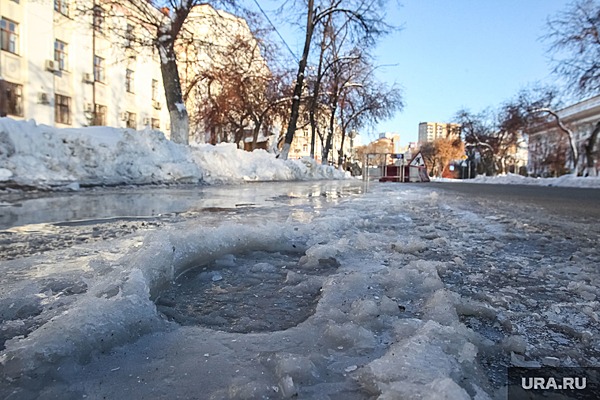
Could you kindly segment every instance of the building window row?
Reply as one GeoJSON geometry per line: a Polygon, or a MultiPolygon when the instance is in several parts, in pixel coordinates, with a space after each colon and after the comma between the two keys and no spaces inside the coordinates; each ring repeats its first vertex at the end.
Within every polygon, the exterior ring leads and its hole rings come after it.
{"type": "Polygon", "coordinates": [[[95,55],[94,58],[94,81],[99,82],[105,82],[105,59],[95,55]]]}
{"type": "Polygon", "coordinates": [[[107,124],[107,107],[103,105],[95,104],[94,107],[94,114],[93,118],[92,125],[99,126],[106,126],[107,124]]]}
{"type": "Polygon", "coordinates": [[[54,0],[54,10],[62,14],[63,15],[68,16],[68,0],[54,0]]]}
{"type": "Polygon", "coordinates": [[[55,40],[54,53],[54,59],[56,62],[60,71],[67,71],[67,63],[68,57],[67,52],[68,46],[66,43],[59,40],[55,40]]]}
{"type": "Polygon", "coordinates": [[[0,98],[0,116],[12,115],[22,117],[23,115],[23,97],[22,92],[23,88],[22,85],[11,83],[3,80],[1,87],[2,87],[2,95],[0,98]]]}
{"type": "Polygon", "coordinates": [[[130,112],[126,112],[126,127],[129,128],[136,129],[137,127],[137,117],[135,113],[130,112]]]}
{"type": "Polygon", "coordinates": [[[55,94],[55,122],[58,123],[70,125],[71,123],[71,98],[63,95],[55,94]]]}
{"type": "Polygon", "coordinates": [[[100,33],[103,31],[104,19],[104,12],[101,6],[95,5],[93,9],[93,27],[95,31],[100,33]]]}
{"type": "Polygon", "coordinates": [[[130,93],[134,93],[134,71],[129,69],[126,70],[125,82],[125,86],[126,92],[130,93]]]}
{"type": "Polygon", "coordinates": [[[5,18],[1,18],[0,23],[0,49],[17,55],[18,45],[18,24],[15,22],[5,18]]]}

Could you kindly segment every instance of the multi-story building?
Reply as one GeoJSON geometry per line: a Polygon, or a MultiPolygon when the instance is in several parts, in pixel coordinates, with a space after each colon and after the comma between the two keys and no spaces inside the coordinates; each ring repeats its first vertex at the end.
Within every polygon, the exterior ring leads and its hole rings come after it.
{"type": "MultiPolygon", "coordinates": [[[[150,48],[127,52],[127,37],[117,36],[108,27],[105,11],[99,5],[86,15],[78,13],[70,6],[75,3],[68,0],[43,1],[1,0],[0,5],[0,115],[20,119],[34,119],[39,123],[64,127],[78,127],[92,125],[105,125],[138,129],[150,127],[168,132],[170,124],[165,104],[159,60],[150,48]]],[[[135,26],[127,24],[123,29],[133,34],[135,26]]]]}
{"type": "MultiPolygon", "coordinates": [[[[528,173],[537,176],[556,176],[567,172],[574,166],[567,134],[560,130],[554,118],[550,118],[546,123],[536,125],[527,132],[528,138],[528,173]]],[[[561,109],[556,112],[565,126],[573,132],[574,144],[579,154],[578,164],[579,170],[583,172],[585,161],[585,147],[596,124],[600,119],[600,95],[579,102],[561,109]]],[[[596,170],[599,166],[597,162],[598,154],[597,149],[594,161],[596,170]]],[[[600,136],[595,144],[595,150],[600,146],[600,136]]],[[[592,174],[592,171],[585,171],[592,174]]]]}
{"type": "Polygon", "coordinates": [[[380,133],[379,137],[380,139],[385,138],[390,139],[392,144],[392,152],[395,153],[403,153],[404,149],[401,148],[400,139],[400,134],[395,132],[383,132],[385,133],[380,133]]]}
{"type": "MultiPolygon", "coordinates": [[[[289,156],[290,159],[299,159],[305,157],[310,157],[311,143],[311,135],[309,127],[304,129],[298,129],[295,133],[290,149],[289,156]]],[[[340,149],[342,140],[342,135],[341,130],[337,129],[335,130],[332,140],[332,148],[330,149],[328,157],[329,163],[337,165],[338,161],[338,153],[340,149]]],[[[318,136],[317,136],[315,141],[314,152],[314,159],[322,164],[322,157],[323,147],[318,136]]],[[[343,152],[348,157],[352,156],[353,139],[349,137],[344,137],[344,147],[343,152]]]]}
{"type": "Polygon", "coordinates": [[[432,142],[436,139],[441,138],[458,138],[460,135],[460,125],[451,123],[427,122],[419,122],[418,140],[419,144],[427,143],[428,142],[432,142]]]}

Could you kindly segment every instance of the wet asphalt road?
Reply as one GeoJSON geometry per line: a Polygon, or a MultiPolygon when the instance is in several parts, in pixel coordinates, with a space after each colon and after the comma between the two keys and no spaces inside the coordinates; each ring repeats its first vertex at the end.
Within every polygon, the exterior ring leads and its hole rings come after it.
{"type": "Polygon", "coordinates": [[[600,220],[600,189],[555,187],[520,185],[503,185],[444,182],[432,182],[425,184],[437,190],[442,191],[452,198],[460,201],[462,199],[476,200],[483,205],[486,204],[490,209],[515,207],[521,209],[530,209],[530,211],[544,211],[545,213],[583,223],[587,222],[597,224],[600,220]]]}

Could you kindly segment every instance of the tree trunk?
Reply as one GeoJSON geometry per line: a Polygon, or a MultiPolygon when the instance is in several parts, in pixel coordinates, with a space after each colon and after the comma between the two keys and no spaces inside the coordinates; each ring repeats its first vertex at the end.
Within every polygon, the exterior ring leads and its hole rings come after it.
{"type": "Polygon", "coordinates": [[[596,159],[595,157],[594,150],[597,139],[600,132],[600,121],[596,123],[596,124],[585,146],[587,165],[587,170],[586,172],[587,176],[597,176],[596,166],[595,163],[596,159]]]}
{"type": "Polygon", "coordinates": [[[338,166],[342,166],[342,165],[344,161],[344,144],[346,135],[345,134],[344,130],[342,130],[342,132],[340,148],[338,155],[339,155],[338,160],[338,166]]]}
{"type": "Polygon", "coordinates": [[[294,137],[298,119],[302,93],[305,69],[307,64],[308,57],[314,29],[314,0],[309,0],[308,3],[306,32],[304,47],[302,56],[299,62],[299,64],[296,82],[293,93],[291,113],[284,144],[280,157],[285,160],[288,158],[289,151],[294,137]]]}
{"type": "Polygon", "coordinates": [[[177,64],[174,49],[174,43],[170,42],[163,44],[159,50],[161,57],[161,70],[167,107],[169,111],[171,132],[169,137],[173,142],[186,145],[189,144],[189,117],[183,99],[177,64]]]}
{"type": "MultiPolygon", "coordinates": [[[[323,155],[322,164],[327,166],[328,162],[329,151],[332,149],[333,138],[335,130],[335,115],[338,108],[334,106],[331,110],[327,135],[323,149],[323,155]]],[[[337,105],[337,96],[332,104],[337,105]]]]}

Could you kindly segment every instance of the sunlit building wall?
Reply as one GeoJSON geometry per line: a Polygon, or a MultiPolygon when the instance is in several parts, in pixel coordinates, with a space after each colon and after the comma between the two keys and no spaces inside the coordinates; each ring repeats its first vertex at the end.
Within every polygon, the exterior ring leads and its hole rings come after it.
{"type": "MultiPolygon", "coordinates": [[[[150,127],[169,132],[169,119],[165,104],[159,60],[150,48],[129,51],[125,50],[127,39],[114,34],[110,24],[127,22],[119,17],[119,22],[109,18],[106,12],[99,7],[95,13],[79,14],[74,9],[76,3],[67,0],[45,1],[1,0],[0,8],[2,35],[0,55],[0,115],[18,119],[35,119],[36,122],[61,127],[78,127],[92,125],[104,125],[139,129],[150,127]]],[[[122,32],[130,27],[124,26],[122,32]]]]}

